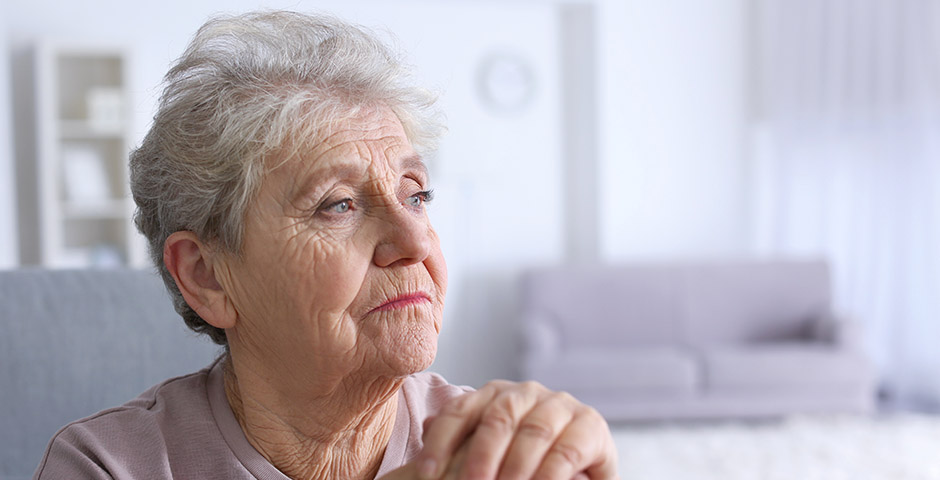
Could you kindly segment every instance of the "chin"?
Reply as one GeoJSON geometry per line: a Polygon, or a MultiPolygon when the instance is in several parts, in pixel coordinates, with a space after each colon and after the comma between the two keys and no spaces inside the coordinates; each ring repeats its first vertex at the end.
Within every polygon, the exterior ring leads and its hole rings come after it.
{"type": "Polygon", "coordinates": [[[385,349],[386,364],[393,370],[393,374],[404,376],[423,371],[430,367],[434,360],[437,352],[438,335],[436,329],[431,325],[422,325],[401,333],[391,338],[385,349]]]}

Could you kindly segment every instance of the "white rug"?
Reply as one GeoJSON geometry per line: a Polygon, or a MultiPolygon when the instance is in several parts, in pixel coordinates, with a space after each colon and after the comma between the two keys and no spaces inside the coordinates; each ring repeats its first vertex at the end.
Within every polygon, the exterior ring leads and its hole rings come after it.
{"type": "Polygon", "coordinates": [[[621,427],[612,429],[619,453],[622,480],[925,480],[940,479],[940,417],[908,415],[893,415],[871,419],[855,417],[800,417],[778,422],[757,423],[707,424],[621,427]]]}

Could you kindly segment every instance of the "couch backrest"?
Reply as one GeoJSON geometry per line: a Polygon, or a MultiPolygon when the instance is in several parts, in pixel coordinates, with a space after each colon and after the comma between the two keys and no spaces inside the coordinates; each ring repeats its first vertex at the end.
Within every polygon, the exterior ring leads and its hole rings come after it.
{"type": "Polygon", "coordinates": [[[182,320],[174,311],[162,283],[154,273],[132,270],[56,271],[28,269],[0,272],[0,431],[0,479],[31,478],[47,443],[58,428],[71,421],[132,399],[150,386],[167,378],[195,371],[209,364],[219,353],[218,347],[186,330],[182,320]]]}
{"type": "Polygon", "coordinates": [[[547,322],[557,332],[562,348],[598,347],[615,347],[621,345],[671,345],[681,338],[681,306],[675,300],[679,294],[678,270],[674,267],[654,266],[607,267],[589,267],[575,266],[541,268],[524,273],[522,283],[522,309],[526,318],[547,322]]]}
{"type": "Polygon", "coordinates": [[[557,332],[561,348],[600,348],[624,346],[699,346],[711,344],[795,340],[807,335],[810,320],[830,312],[830,289],[828,268],[823,261],[754,261],[619,265],[587,267],[583,266],[559,266],[534,269],[523,274],[521,302],[524,322],[535,319],[547,322],[557,332]]]}
{"type": "Polygon", "coordinates": [[[806,339],[809,335],[811,321],[831,312],[830,278],[827,264],[822,261],[743,261],[737,262],[690,265],[684,269],[683,278],[686,341],[692,345],[735,344],[806,339]]]}

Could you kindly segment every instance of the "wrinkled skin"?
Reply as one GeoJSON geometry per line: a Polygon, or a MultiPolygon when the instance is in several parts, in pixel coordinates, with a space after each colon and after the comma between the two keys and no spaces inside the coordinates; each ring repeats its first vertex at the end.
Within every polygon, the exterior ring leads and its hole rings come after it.
{"type": "MultiPolygon", "coordinates": [[[[425,210],[429,187],[428,173],[390,108],[374,107],[336,124],[297,156],[270,159],[263,183],[246,216],[243,249],[236,255],[219,251],[188,232],[175,232],[165,243],[164,260],[190,306],[206,321],[226,331],[231,353],[226,368],[226,395],[250,443],[275,466],[292,478],[374,478],[394,425],[398,391],[405,376],[428,368],[435,357],[446,289],[446,268],[438,239],[425,210]]],[[[596,412],[565,394],[557,394],[533,383],[496,382],[447,404],[437,418],[426,421],[425,449],[417,459],[386,478],[528,478],[537,473],[548,478],[610,478],[616,475],[616,457],[606,424],[596,412]]]]}
{"type": "Polygon", "coordinates": [[[227,262],[222,281],[241,320],[232,333],[238,336],[232,344],[233,356],[244,354],[256,357],[256,362],[273,367],[269,375],[289,376],[294,383],[311,371],[326,374],[331,385],[351,380],[361,385],[379,377],[398,377],[428,368],[435,356],[446,288],[446,268],[437,236],[428,220],[422,192],[429,188],[427,171],[409,144],[399,122],[385,109],[334,130],[298,161],[289,161],[270,172],[247,218],[243,255],[236,261],[227,262]],[[374,310],[401,295],[417,296],[410,304],[374,310]]]}
{"type": "Polygon", "coordinates": [[[617,455],[606,421],[593,409],[582,404],[565,392],[553,392],[534,382],[517,383],[494,380],[479,390],[450,401],[435,418],[426,419],[423,437],[425,447],[417,459],[387,476],[384,480],[427,479],[540,479],[575,480],[617,478],[617,455]]]}

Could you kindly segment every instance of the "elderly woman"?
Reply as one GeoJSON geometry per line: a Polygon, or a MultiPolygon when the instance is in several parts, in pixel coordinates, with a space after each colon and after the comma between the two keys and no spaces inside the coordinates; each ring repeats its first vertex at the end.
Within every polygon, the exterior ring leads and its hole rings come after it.
{"type": "Polygon", "coordinates": [[[594,410],[533,383],[492,382],[476,392],[450,385],[438,376],[424,371],[435,357],[446,286],[446,269],[438,240],[424,209],[433,196],[421,154],[431,148],[439,131],[430,94],[409,84],[407,72],[382,43],[361,29],[328,17],[273,12],[214,19],[204,26],[166,78],[166,87],[150,132],[131,158],[132,191],[138,206],[136,220],[176,306],[187,325],[225,347],[222,357],[203,371],[161,383],[130,402],[66,426],[52,439],[36,478],[358,479],[363,478],[615,478],[616,456],[606,423],[594,410]]]}

